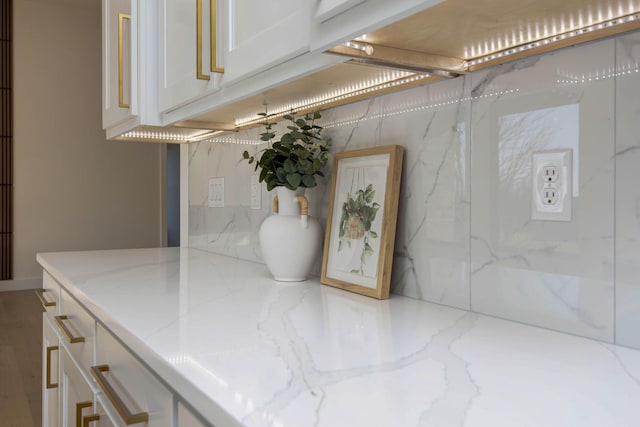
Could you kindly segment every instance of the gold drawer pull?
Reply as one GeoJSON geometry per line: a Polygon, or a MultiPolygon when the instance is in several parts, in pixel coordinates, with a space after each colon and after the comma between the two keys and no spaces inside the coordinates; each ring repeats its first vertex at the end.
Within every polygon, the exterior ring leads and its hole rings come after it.
{"type": "Polygon", "coordinates": [[[68,315],[62,315],[58,316],[54,316],[54,320],[67,339],[71,343],[77,343],[86,341],[84,337],[74,337],[72,333],[64,323],[63,321],[68,319],[68,315]]]}
{"type": "Polygon", "coordinates": [[[98,421],[100,418],[101,417],[97,414],[93,414],[83,417],[82,426],[83,427],[89,427],[89,425],[91,422],[98,421]]]}
{"type": "Polygon", "coordinates": [[[132,414],[107,380],[103,373],[109,371],[109,365],[100,365],[91,367],[91,372],[96,381],[111,402],[126,425],[129,425],[148,421],[148,412],[141,412],[136,414],[132,414]]]}
{"type": "Polygon", "coordinates": [[[92,401],[83,401],[85,402],[80,402],[76,404],[76,427],[83,427],[83,423],[82,410],[86,408],[94,406],[92,401]]]}
{"type": "Polygon", "coordinates": [[[43,307],[47,307],[56,306],[56,302],[54,301],[47,301],[44,297],[44,293],[48,291],[45,289],[36,289],[35,292],[43,307]]]}
{"type": "Polygon", "coordinates": [[[46,374],[45,372],[46,378],[46,387],[47,389],[56,388],[58,387],[58,383],[53,383],[51,380],[51,355],[52,351],[56,351],[58,350],[58,346],[49,346],[47,347],[46,348],[46,374]]]}

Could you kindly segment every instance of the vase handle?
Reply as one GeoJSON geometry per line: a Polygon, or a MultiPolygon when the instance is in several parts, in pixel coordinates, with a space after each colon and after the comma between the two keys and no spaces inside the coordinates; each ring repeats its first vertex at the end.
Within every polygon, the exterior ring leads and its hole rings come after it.
{"type": "Polygon", "coordinates": [[[308,226],[308,201],[305,196],[300,195],[296,197],[296,199],[300,204],[301,208],[301,221],[302,227],[306,229],[308,226]]]}
{"type": "Polygon", "coordinates": [[[277,214],[279,210],[278,196],[276,195],[273,200],[272,205],[272,207],[273,213],[277,214]]]}

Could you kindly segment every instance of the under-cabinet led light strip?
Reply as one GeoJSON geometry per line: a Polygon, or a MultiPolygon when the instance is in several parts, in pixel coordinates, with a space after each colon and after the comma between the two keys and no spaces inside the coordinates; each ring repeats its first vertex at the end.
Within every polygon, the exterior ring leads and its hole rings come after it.
{"type": "Polygon", "coordinates": [[[223,133],[223,131],[202,130],[194,132],[187,133],[178,130],[174,131],[168,130],[146,130],[134,130],[124,133],[120,137],[124,139],[132,139],[144,141],[148,140],[178,142],[197,142],[214,136],[217,134],[223,133]]]}
{"type": "Polygon", "coordinates": [[[640,13],[631,14],[606,21],[563,33],[558,34],[531,42],[516,46],[496,52],[490,54],[482,57],[467,61],[464,64],[465,68],[495,60],[501,58],[520,53],[529,50],[548,45],[595,31],[620,25],[640,19],[640,13]]]}
{"type": "MultiPolygon", "coordinates": [[[[418,74],[398,71],[389,74],[390,78],[385,80],[391,80],[381,83],[375,82],[371,85],[367,85],[363,83],[356,83],[340,90],[333,91],[327,95],[310,98],[305,98],[300,100],[294,104],[288,104],[269,108],[269,113],[278,116],[289,112],[310,109],[319,108],[327,104],[357,96],[411,83],[431,77],[431,74],[418,74]]],[[[252,116],[238,119],[235,123],[236,126],[245,126],[263,122],[265,118],[252,116]]]]}

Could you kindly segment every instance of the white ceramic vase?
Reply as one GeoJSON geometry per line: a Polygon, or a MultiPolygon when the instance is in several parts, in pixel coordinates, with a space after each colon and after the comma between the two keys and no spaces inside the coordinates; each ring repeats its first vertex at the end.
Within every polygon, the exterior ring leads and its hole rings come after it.
{"type": "Polygon", "coordinates": [[[274,213],[263,222],[260,228],[259,235],[260,245],[264,259],[275,280],[286,282],[297,282],[306,280],[314,264],[319,258],[322,241],[322,231],[319,222],[314,218],[308,216],[308,210],[307,199],[303,196],[305,188],[293,191],[283,187],[276,187],[276,197],[274,201],[274,213]]]}

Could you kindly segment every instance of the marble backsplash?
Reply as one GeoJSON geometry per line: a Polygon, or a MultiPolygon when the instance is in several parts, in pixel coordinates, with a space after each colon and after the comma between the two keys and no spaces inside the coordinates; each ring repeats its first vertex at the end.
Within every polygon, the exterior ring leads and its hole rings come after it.
{"type": "MultiPolygon", "coordinates": [[[[324,111],[320,124],[332,141],[332,152],[395,144],[406,147],[391,292],[640,349],[640,185],[640,73],[640,34],[632,34],[510,63],[448,80],[324,111]],[[573,213],[571,222],[531,221],[531,155],[534,151],[571,147],[574,156],[573,213]]],[[[250,179],[254,169],[241,159],[244,149],[256,151],[259,129],[237,133],[231,139],[190,145],[189,180],[189,246],[262,263],[257,234],[259,225],[270,213],[271,195],[262,189],[262,209],[250,209],[250,179]],[[225,208],[207,208],[208,182],[211,177],[225,177],[225,208]]],[[[307,192],[312,214],[326,221],[329,186],[327,182],[307,192]]]]}

